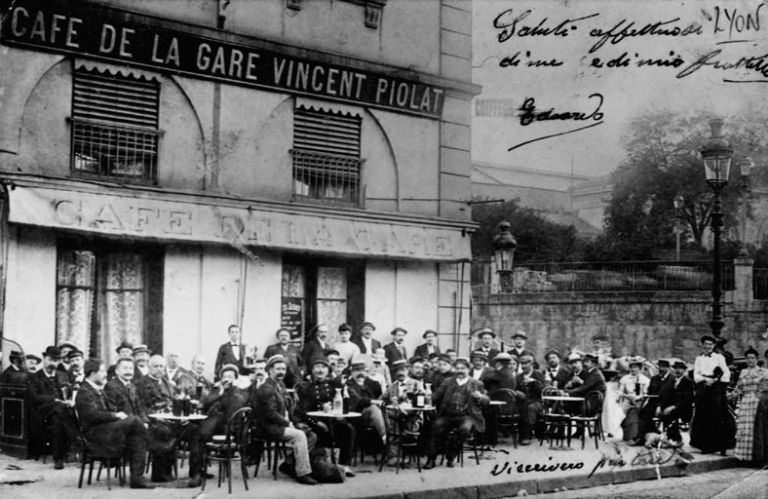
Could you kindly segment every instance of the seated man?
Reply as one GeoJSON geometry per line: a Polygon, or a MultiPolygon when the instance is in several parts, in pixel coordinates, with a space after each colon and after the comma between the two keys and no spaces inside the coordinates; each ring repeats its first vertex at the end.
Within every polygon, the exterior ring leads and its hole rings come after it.
{"type": "MultiPolygon", "coordinates": [[[[471,353],[470,358],[472,365],[469,375],[476,380],[483,382],[485,377],[493,371],[487,366],[488,361],[488,357],[486,353],[481,350],[476,350],[471,353]]],[[[498,353],[494,354],[494,358],[498,353]]]]}
{"type": "Polygon", "coordinates": [[[694,397],[694,385],[692,380],[686,376],[687,366],[685,362],[679,359],[674,359],[672,365],[674,372],[674,380],[672,386],[672,394],[668,397],[660,397],[660,403],[657,412],[663,424],[669,440],[677,445],[682,445],[683,440],[680,431],[680,422],[687,423],[690,421],[692,414],[692,408],[694,397]]]}
{"type": "Polygon", "coordinates": [[[167,408],[171,408],[174,395],[174,388],[165,375],[165,360],[163,356],[159,355],[153,355],[149,361],[149,371],[147,376],[143,376],[135,382],[137,393],[139,400],[143,405],[147,413],[151,413],[163,410],[167,408]]]}
{"type": "Polygon", "coordinates": [[[409,377],[414,380],[421,383],[423,385],[425,381],[426,369],[426,360],[419,356],[413,356],[409,361],[410,368],[409,377]]]}
{"type": "Polygon", "coordinates": [[[381,404],[382,389],[378,382],[371,379],[367,376],[367,364],[364,358],[354,358],[351,367],[351,374],[346,386],[349,397],[349,411],[362,413],[361,424],[362,428],[373,428],[383,443],[386,443],[386,429],[381,407],[377,402],[381,404]]]}
{"type": "MultiPolygon", "coordinates": [[[[54,469],[63,469],[63,462],[70,443],[74,441],[76,436],[76,427],[73,410],[74,404],[70,397],[68,377],[66,372],[58,370],[61,359],[61,353],[58,347],[49,346],[43,354],[43,368],[28,377],[30,408],[30,428],[37,430],[48,429],[51,445],[51,449],[54,462],[54,469]]],[[[44,443],[39,437],[43,435],[43,431],[33,431],[34,440],[32,453],[36,456],[43,452],[44,443]]]]}
{"type": "Polygon", "coordinates": [[[341,391],[342,385],[336,380],[329,377],[330,367],[325,357],[319,356],[309,361],[310,380],[300,383],[295,387],[298,398],[296,413],[298,420],[307,424],[318,436],[320,447],[329,447],[334,445],[340,448],[339,462],[345,469],[345,473],[349,476],[354,476],[353,472],[349,469],[354,451],[355,433],[354,427],[347,421],[343,419],[317,419],[307,416],[307,412],[323,410],[323,404],[332,403],[337,390],[341,391]],[[333,426],[333,432],[335,443],[331,441],[329,424],[333,426]]]}
{"type": "Polygon", "coordinates": [[[134,380],[138,380],[139,378],[147,375],[149,370],[148,363],[152,353],[146,345],[142,344],[135,346],[133,350],[133,356],[135,369],[134,380]]]}
{"type": "Polygon", "coordinates": [[[554,348],[550,348],[544,355],[545,362],[546,364],[544,374],[546,383],[550,386],[557,389],[562,389],[571,377],[571,371],[567,366],[561,365],[561,355],[560,351],[554,348]]]}
{"type": "Polygon", "coordinates": [[[104,388],[104,394],[110,407],[114,410],[140,419],[149,430],[147,445],[152,456],[152,482],[169,482],[174,480],[171,473],[175,459],[175,441],[172,429],[165,423],[148,417],[145,407],[139,400],[134,382],[135,364],[133,360],[128,358],[120,358],[115,365],[116,377],[109,380],[104,388]]]}
{"type": "MultiPolygon", "coordinates": [[[[129,342],[124,340],[115,350],[118,355],[118,358],[133,358],[133,344],[129,342]]],[[[108,373],[108,379],[112,379],[115,375],[115,370],[116,364],[112,364],[114,365],[109,366],[107,373],[108,373]]]]}
{"type": "Polygon", "coordinates": [[[311,468],[309,454],[310,449],[314,446],[316,439],[315,435],[311,433],[307,436],[308,426],[295,420],[290,408],[292,404],[288,403],[288,395],[283,381],[287,373],[287,363],[284,357],[280,355],[274,355],[267,361],[266,366],[268,377],[261,385],[256,392],[252,407],[255,415],[255,430],[270,439],[287,442],[292,451],[291,459],[286,458],[285,462],[280,465],[280,470],[296,477],[297,482],[307,485],[313,485],[317,483],[311,476],[311,468]]]}
{"type": "Polygon", "coordinates": [[[214,391],[202,402],[202,410],[206,413],[207,417],[196,430],[188,432],[189,452],[189,474],[190,478],[189,487],[199,487],[202,482],[202,475],[203,455],[205,443],[215,434],[224,434],[227,422],[235,412],[246,405],[247,399],[247,393],[237,388],[236,384],[240,369],[236,364],[224,364],[219,374],[218,391],[214,391]]]}
{"type": "Polygon", "coordinates": [[[508,352],[501,352],[494,357],[494,370],[487,372],[482,380],[485,388],[491,398],[493,398],[493,392],[500,389],[505,389],[514,390],[516,385],[516,374],[509,369],[510,364],[513,358],[508,352]]]}
{"type": "Polygon", "coordinates": [[[433,375],[431,389],[433,392],[437,390],[444,381],[454,376],[452,361],[450,356],[446,353],[442,354],[439,354],[437,360],[437,368],[433,375]]]}
{"type": "Polygon", "coordinates": [[[285,384],[287,388],[292,388],[301,380],[304,367],[304,361],[298,348],[290,342],[291,338],[291,334],[289,330],[281,327],[276,332],[277,343],[268,346],[264,354],[265,361],[275,355],[282,355],[285,359],[288,366],[288,370],[285,380],[285,384]]]}
{"type": "Polygon", "coordinates": [[[75,349],[70,351],[68,355],[69,362],[68,371],[67,369],[68,379],[73,392],[77,391],[84,380],[84,374],[83,370],[84,364],[84,356],[83,352],[77,349],[75,349]]]}
{"type": "MultiPolygon", "coordinates": [[[[439,441],[444,441],[444,433],[450,429],[456,429],[458,433],[458,440],[457,445],[463,445],[472,428],[481,433],[485,431],[485,423],[482,413],[481,405],[486,405],[490,399],[485,395],[482,383],[468,376],[470,365],[469,359],[464,358],[457,358],[454,364],[456,376],[442,384],[433,396],[433,404],[437,409],[437,417],[432,426],[427,451],[428,459],[424,469],[434,469],[439,441]]],[[[452,468],[455,449],[448,445],[446,449],[447,466],[452,468]]]]}
{"type": "Polygon", "coordinates": [[[595,391],[599,392],[605,395],[606,387],[605,379],[602,373],[597,367],[598,360],[596,355],[592,354],[586,354],[581,358],[574,358],[571,363],[574,368],[571,378],[565,386],[565,390],[570,396],[577,397],[583,397],[589,393],[595,391]]]}
{"type": "MultiPolygon", "coordinates": [[[[20,351],[12,350],[9,357],[10,365],[0,376],[0,384],[23,385],[27,385],[28,373],[23,367],[24,359],[20,351]]],[[[0,362],[2,359],[2,355],[0,355],[0,362]]]]}
{"type": "Polygon", "coordinates": [[[130,456],[130,487],[143,489],[154,488],[145,483],[143,478],[147,440],[147,431],[144,423],[137,416],[128,416],[125,412],[113,410],[102,392],[107,376],[107,371],[104,363],[98,360],[90,359],[85,364],[84,370],[85,380],[76,397],[76,406],[86,439],[94,444],[113,451],[119,455],[124,453],[123,449],[127,448],[130,456]]]}
{"type": "Polygon", "coordinates": [[[213,388],[213,383],[204,376],[206,361],[202,355],[196,355],[192,358],[191,365],[191,369],[186,371],[177,384],[177,388],[181,390],[191,398],[197,401],[203,400],[210,392],[213,388]]]}
{"type": "Polygon", "coordinates": [[[520,415],[519,430],[521,441],[521,445],[529,445],[541,413],[542,409],[542,394],[545,384],[543,373],[533,369],[533,357],[527,353],[519,357],[522,372],[517,375],[516,382],[518,394],[518,406],[520,415]]]}

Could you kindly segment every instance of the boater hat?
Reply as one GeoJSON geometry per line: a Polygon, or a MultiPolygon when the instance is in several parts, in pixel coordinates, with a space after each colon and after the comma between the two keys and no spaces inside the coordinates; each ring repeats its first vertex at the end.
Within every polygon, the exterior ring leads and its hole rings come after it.
{"type": "Polygon", "coordinates": [[[519,330],[512,335],[512,339],[514,339],[518,337],[523,337],[521,338],[527,339],[527,335],[525,331],[519,330]]]}
{"type": "Polygon", "coordinates": [[[390,334],[394,336],[398,332],[400,331],[407,335],[409,333],[404,328],[400,327],[395,327],[391,332],[390,334]]]}
{"type": "Polygon", "coordinates": [[[476,331],[476,337],[481,338],[485,335],[489,335],[493,338],[497,337],[496,336],[494,332],[489,328],[481,328],[480,330],[476,331]]]}
{"type": "Polygon", "coordinates": [[[282,363],[286,363],[286,360],[284,356],[280,354],[275,354],[268,359],[265,366],[265,369],[269,369],[274,364],[282,362],[282,363]]]}
{"type": "Polygon", "coordinates": [[[582,356],[577,352],[571,352],[573,353],[569,354],[567,359],[569,363],[572,362],[576,361],[580,361],[582,360],[582,356]]]}
{"type": "Polygon", "coordinates": [[[238,367],[234,364],[225,364],[220,370],[219,375],[220,379],[222,377],[224,372],[231,371],[235,373],[235,375],[236,379],[239,375],[239,371],[238,367]]]}
{"type": "Polygon", "coordinates": [[[461,363],[465,365],[467,368],[471,368],[471,364],[469,360],[465,357],[457,357],[454,361],[454,365],[457,365],[461,363]]]}
{"type": "Polygon", "coordinates": [[[488,360],[488,356],[487,355],[484,351],[480,350],[476,350],[472,352],[470,356],[470,360],[471,360],[475,358],[480,358],[486,361],[488,360]]]}

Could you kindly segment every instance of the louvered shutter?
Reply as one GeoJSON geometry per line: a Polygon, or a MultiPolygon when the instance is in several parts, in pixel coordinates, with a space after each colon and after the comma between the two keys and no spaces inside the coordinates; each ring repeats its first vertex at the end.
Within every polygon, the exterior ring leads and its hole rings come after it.
{"type": "Polygon", "coordinates": [[[303,151],[356,158],[360,158],[360,129],[361,121],[360,117],[336,115],[298,108],[295,115],[294,128],[294,147],[303,151]]]}
{"type": "Polygon", "coordinates": [[[109,123],[157,128],[158,124],[159,94],[159,83],[155,81],[147,81],[131,78],[119,77],[82,70],[75,71],[73,97],[73,118],[91,120],[104,121],[109,123]]]}

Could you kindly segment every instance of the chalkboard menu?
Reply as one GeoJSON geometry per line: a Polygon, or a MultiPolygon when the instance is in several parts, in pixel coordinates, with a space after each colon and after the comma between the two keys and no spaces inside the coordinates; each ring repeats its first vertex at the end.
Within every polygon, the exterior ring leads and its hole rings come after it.
{"type": "Polygon", "coordinates": [[[291,339],[299,339],[303,337],[304,331],[304,307],[303,305],[304,299],[299,297],[282,297],[281,314],[281,327],[288,329],[291,333],[291,339]]]}

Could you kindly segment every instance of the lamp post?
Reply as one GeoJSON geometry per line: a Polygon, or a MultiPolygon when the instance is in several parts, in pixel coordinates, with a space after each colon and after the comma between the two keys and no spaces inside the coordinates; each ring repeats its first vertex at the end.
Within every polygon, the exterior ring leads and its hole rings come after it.
{"type": "Polygon", "coordinates": [[[724,324],[722,318],[722,295],[720,249],[720,242],[723,223],[723,216],[721,202],[721,191],[728,183],[733,152],[728,142],[722,134],[723,119],[716,118],[709,121],[711,136],[700,151],[704,164],[706,180],[713,191],[714,195],[711,217],[711,226],[713,234],[713,245],[712,318],[709,324],[714,336],[718,338],[724,324]]]}
{"type": "Polygon", "coordinates": [[[681,258],[681,241],[682,225],[681,220],[682,216],[681,214],[683,210],[684,206],[684,196],[681,194],[677,194],[673,199],[673,205],[675,209],[677,217],[676,218],[675,228],[676,240],[676,261],[679,262],[681,258]]]}
{"type": "Polygon", "coordinates": [[[500,292],[504,293],[512,291],[513,281],[512,277],[514,252],[517,244],[515,239],[510,231],[511,225],[505,221],[501,221],[498,226],[499,231],[493,240],[494,254],[496,269],[499,275],[499,282],[500,292]]]}

